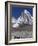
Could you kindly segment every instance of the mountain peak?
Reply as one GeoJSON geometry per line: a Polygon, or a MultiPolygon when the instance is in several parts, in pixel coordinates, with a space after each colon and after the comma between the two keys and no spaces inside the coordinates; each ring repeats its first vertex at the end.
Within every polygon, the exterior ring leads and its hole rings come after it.
{"type": "Polygon", "coordinates": [[[13,27],[18,27],[20,25],[18,24],[23,24],[24,23],[25,24],[32,25],[32,17],[30,13],[30,12],[25,9],[23,12],[21,12],[20,18],[19,16],[17,20],[14,18],[12,18],[12,22],[13,24],[14,22],[13,27]]]}

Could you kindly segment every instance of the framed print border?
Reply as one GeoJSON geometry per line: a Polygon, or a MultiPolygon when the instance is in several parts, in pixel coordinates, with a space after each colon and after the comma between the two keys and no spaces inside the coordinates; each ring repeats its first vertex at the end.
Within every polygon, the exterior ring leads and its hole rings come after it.
{"type": "Polygon", "coordinates": [[[18,2],[10,1],[6,1],[5,4],[5,43],[6,45],[15,44],[20,44],[31,43],[36,43],[37,41],[37,3],[33,3],[27,2],[18,2]],[[29,42],[31,41],[28,42],[24,42],[12,43],[8,43],[9,39],[8,41],[8,3],[14,3],[25,4],[29,4],[36,5],[36,33],[35,31],[36,35],[36,40],[34,41],[29,42]]]}

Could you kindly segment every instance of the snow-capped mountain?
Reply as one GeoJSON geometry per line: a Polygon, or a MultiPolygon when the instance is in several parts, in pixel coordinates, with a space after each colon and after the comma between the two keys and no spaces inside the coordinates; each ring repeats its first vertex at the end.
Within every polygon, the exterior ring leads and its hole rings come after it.
{"type": "MultiPolygon", "coordinates": [[[[25,16],[27,20],[27,23],[31,25],[33,24],[33,18],[30,13],[29,11],[25,10],[24,11],[24,18],[25,16]]],[[[26,21],[24,22],[25,24],[26,22],[26,21]]]]}
{"type": "Polygon", "coordinates": [[[31,15],[29,11],[25,10],[23,11],[25,12],[22,12],[20,17],[17,18],[19,19],[15,19],[13,16],[12,21],[13,24],[12,27],[16,28],[20,26],[18,25],[25,23],[23,24],[27,24],[32,25],[33,21],[33,17],[31,15]]]}

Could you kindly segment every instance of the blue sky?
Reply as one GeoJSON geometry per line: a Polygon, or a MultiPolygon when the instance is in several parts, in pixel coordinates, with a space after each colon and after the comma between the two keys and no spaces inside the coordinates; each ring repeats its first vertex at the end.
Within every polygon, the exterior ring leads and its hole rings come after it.
{"type": "Polygon", "coordinates": [[[25,9],[29,11],[32,16],[32,7],[27,8],[23,7],[21,7],[13,6],[12,9],[12,17],[13,15],[16,19],[21,15],[21,11],[22,13],[25,9]]]}

